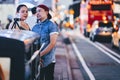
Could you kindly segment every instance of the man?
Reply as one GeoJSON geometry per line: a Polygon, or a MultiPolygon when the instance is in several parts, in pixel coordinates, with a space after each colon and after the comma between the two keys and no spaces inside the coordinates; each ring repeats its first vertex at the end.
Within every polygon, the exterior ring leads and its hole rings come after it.
{"type": "Polygon", "coordinates": [[[40,53],[41,60],[42,62],[42,66],[40,70],[40,80],[54,80],[54,76],[53,76],[54,74],[55,60],[56,62],[55,57],[55,46],[58,36],[58,28],[56,24],[49,20],[53,17],[49,14],[49,9],[46,5],[40,4],[42,5],[38,5],[37,8],[37,18],[41,21],[33,27],[32,31],[33,31],[39,34],[40,36],[40,44],[46,43],[45,44],[45,45],[41,52],[40,53]]]}
{"type": "Polygon", "coordinates": [[[31,8],[32,16],[29,16],[26,21],[28,24],[31,30],[32,30],[33,27],[36,23],[37,25],[37,20],[36,11],[36,7],[32,7],[34,8],[31,8]]]}

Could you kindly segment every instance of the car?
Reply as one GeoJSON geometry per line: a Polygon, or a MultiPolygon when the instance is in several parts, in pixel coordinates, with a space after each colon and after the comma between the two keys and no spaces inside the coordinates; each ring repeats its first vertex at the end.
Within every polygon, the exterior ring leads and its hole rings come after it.
{"type": "Polygon", "coordinates": [[[97,20],[93,22],[92,27],[89,38],[90,38],[90,40],[94,41],[92,42],[96,41],[103,40],[107,42],[111,42],[112,37],[112,33],[114,25],[112,21],[97,21],[97,20]]]}
{"type": "Polygon", "coordinates": [[[117,20],[116,26],[113,31],[112,36],[112,40],[111,41],[112,47],[116,47],[119,48],[120,51],[120,19],[118,22],[117,20]]]}

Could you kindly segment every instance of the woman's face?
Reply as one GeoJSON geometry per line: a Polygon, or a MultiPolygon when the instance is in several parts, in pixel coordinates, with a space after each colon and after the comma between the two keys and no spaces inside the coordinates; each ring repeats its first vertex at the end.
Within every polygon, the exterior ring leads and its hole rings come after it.
{"type": "Polygon", "coordinates": [[[26,19],[28,16],[28,8],[24,6],[22,7],[21,7],[18,13],[20,16],[21,20],[26,20],[26,19]]]}
{"type": "Polygon", "coordinates": [[[37,7],[37,18],[41,21],[45,20],[47,18],[48,12],[43,9],[44,8],[37,7]]]}

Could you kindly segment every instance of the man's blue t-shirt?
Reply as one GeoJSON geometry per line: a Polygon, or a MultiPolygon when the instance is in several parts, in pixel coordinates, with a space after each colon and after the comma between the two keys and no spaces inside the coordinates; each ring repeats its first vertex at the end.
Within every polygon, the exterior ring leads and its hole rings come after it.
{"type": "MultiPolygon", "coordinates": [[[[58,29],[57,25],[53,23],[53,22],[48,19],[46,19],[46,20],[35,25],[32,30],[33,31],[39,34],[40,36],[40,40],[39,41],[41,45],[44,43],[45,43],[45,45],[43,49],[47,47],[47,46],[50,42],[50,35],[55,34],[57,33],[58,35],[58,29]]],[[[55,58],[55,46],[50,52],[45,55],[41,57],[43,61],[43,67],[45,67],[49,65],[51,63],[56,61],[55,58]]]]}

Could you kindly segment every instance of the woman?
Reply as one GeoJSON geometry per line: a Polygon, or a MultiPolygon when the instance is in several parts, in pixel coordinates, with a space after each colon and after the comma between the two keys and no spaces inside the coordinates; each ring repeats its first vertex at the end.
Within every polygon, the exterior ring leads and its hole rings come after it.
{"type": "Polygon", "coordinates": [[[30,30],[30,29],[28,25],[25,21],[27,19],[28,15],[28,9],[26,5],[22,4],[18,6],[16,10],[16,15],[19,15],[19,18],[14,18],[14,21],[10,24],[9,29],[13,29],[24,30],[30,30]]]}

